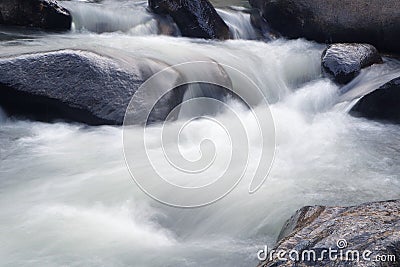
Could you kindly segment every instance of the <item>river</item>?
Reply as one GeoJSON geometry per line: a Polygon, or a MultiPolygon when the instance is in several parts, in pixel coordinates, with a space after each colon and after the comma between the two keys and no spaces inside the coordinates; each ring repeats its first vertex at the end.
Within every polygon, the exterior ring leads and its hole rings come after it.
{"type": "MultiPolygon", "coordinates": [[[[115,126],[86,126],[81,124],[60,122],[44,123],[11,118],[0,111],[0,266],[257,266],[257,250],[274,244],[284,221],[303,205],[351,205],[369,201],[400,198],[400,127],[352,117],[346,113],[354,98],[342,95],[343,90],[321,74],[320,57],[325,46],[304,40],[286,40],[282,38],[264,42],[250,24],[249,16],[244,7],[230,7],[244,2],[217,1],[219,12],[235,33],[236,39],[221,42],[157,35],[157,21],[146,10],[146,3],[112,0],[101,4],[71,1],[60,2],[72,11],[75,29],[67,33],[50,33],[12,28],[0,28],[0,56],[4,57],[26,53],[64,49],[88,50],[124,58],[128,61],[133,58],[153,58],[171,65],[196,60],[210,60],[231,66],[247,75],[259,86],[268,100],[275,125],[276,137],[275,158],[267,180],[255,194],[248,194],[248,176],[227,196],[218,202],[200,208],[186,209],[171,207],[155,201],[140,190],[131,177],[124,159],[122,137],[124,128],[115,126]]],[[[345,90],[362,94],[392,77],[400,74],[400,62],[385,57],[385,64],[372,67],[362,72],[361,76],[345,90]]],[[[184,132],[186,139],[179,145],[189,153],[198,153],[198,139],[208,135],[222,150],[229,144],[219,126],[207,120],[197,120],[184,132]]],[[[259,145],[252,132],[255,128],[252,121],[244,119],[249,134],[249,147],[256,149],[259,145]]],[[[160,125],[153,125],[148,138],[158,137],[160,125]]],[[[251,112],[237,104],[237,112],[244,118],[251,112]]],[[[253,162],[250,157],[248,175],[251,176],[253,162]]],[[[130,130],[132,135],[141,134],[139,128],[130,130]]],[[[223,120],[226,113],[216,115],[216,120],[223,120]]],[[[151,166],[143,165],[141,171],[145,173],[151,166]]]]}

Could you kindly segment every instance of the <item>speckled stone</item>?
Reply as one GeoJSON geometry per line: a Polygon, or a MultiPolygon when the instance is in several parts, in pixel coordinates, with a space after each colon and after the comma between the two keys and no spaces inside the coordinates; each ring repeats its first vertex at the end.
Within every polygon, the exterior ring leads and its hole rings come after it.
{"type": "Polygon", "coordinates": [[[152,11],[158,14],[167,15],[171,16],[177,25],[181,32],[182,36],[189,37],[211,39],[229,39],[230,35],[229,28],[216,11],[212,5],[208,0],[149,0],[149,6],[152,11]]]}
{"type": "Polygon", "coordinates": [[[400,266],[400,200],[378,202],[368,203],[357,206],[349,207],[338,207],[308,206],[301,209],[286,222],[279,236],[279,240],[274,249],[276,251],[283,250],[288,252],[294,249],[299,252],[306,250],[312,250],[319,251],[330,248],[339,250],[338,243],[339,240],[345,240],[348,245],[341,249],[344,253],[349,250],[356,250],[362,253],[368,250],[372,252],[369,258],[373,259],[379,255],[395,255],[396,262],[391,261],[383,262],[364,260],[361,256],[359,261],[341,261],[339,256],[337,260],[330,260],[326,257],[320,261],[293,261],[287,255],[288,261],[281,261],[274,257],[263,262],[259,266],[267,267],[288,266],[381,266],[390,267],[400,266]]]}
{"type": "Polygon", "coordinates": [[[368,44],[339,43],[341,44],[333,44],[328,46],[324,51],[322,55],[322,66],[325,72],[332,76],[335,81],[341,84],[345,84],[349,82],[353,79],[360,73],[361,69],[372,65],[382,63],[383,61],[376,48],[368,44]]]}

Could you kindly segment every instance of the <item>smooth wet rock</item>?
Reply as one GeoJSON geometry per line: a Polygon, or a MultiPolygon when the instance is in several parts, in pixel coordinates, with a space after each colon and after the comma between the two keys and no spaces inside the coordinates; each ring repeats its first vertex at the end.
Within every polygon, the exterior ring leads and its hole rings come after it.
{"type": "Polygon", "coordinates": [[[208,0],[149,0],[149,6],[151,10],[157,14],[167,15],[171,16],[181,32],[182,36],[189,37],[211,39],[218,39],[222,40],[231,38],[230,37],[229,27],[227,25],[218,14],[212,5],[208,0]]]}
{"type": "MultiPolygon", "coordinates": [[[[90,52],[73,50],[64,50],[60,51],[25,55],[10,58],[0,58],[0,105],[8,114],[21,116],[42,121],[53,121],[58,119],[81,122],[91,125],[109,124],[114,125],[121,125],[128,105],[133,95],[145,80],[155,73],[167,67],[164,63],[149,60],[139,59],[131,61],[127,67],[116,60],[90,52]]],[[[169,111],[182,101],[184,90],[174,90],[163,97],[154,108],[148,121],[153,122],[164,120],[169,111]]],[[[162,81],[162,86],[167,86],[169,82],[173,84],[179,78],[179,74],[171,70],[168,77],[170,81],[162,81]]],[[[144,94],[143,99],[147,99],[144,94]]],[[[144,103],[135,103],[141,105],[144,103]]]]}
{"type": "Polygon", "coordinates": [[[350,113],[355,116],[364,117],[369,119],[385,121],[400,124],[400,76],[399,78],[394,79],[382,86],[378,89],[362,97],[351,110],[350,113]]]}
{"type": "Polygon", "coordinates": [[[333,77],[335,81],[341,84],[345,84],[349,82],[353,79],[360,73],[361,69],[372,65],[382,63],[382,59],[378,51],[373,45],[366,44],[341,43],[343,44],[333,44],[328,46],[322,54],[322,66],[324,71],[333,77]]]}
{"type": "Polygon", "coordinates": [[[0,24],[18,26],[26,26],[52,30],[68,30],[71,28],[72,18],[69,11],[62,7],[54,0],[0,0],[0,24]]]}
{"type": "Polygon", "coordinates": [[[368,43],[373,45],[380,50],[389,52],[400,53],[400,11],[400,1],[396,0],[367,1],[363,0],[256,0],[249,0],[252,6],[259,10],[261,14],[272,27],[283,35],[290,38],[305,38],[323,43],[338,43],[342,42],[355,43],[368,43]]]}
{"type": "MultiPolygon", "coordinates": [[[[278,243],[273,250],[277,251],[282,250],[288,253],[293,250],[297,251],[301,254],[303,251],[312,250],[316,252],[316,259],[321,258],[321,260],[313,261],[309,261],[306,253],[303,261],[295,261],[296,254],[292,253],[292,259],[286,254],[287,261],[279,260],[276,256],[260,264],[260,266],[271,267],[285,266],[289,267],[296,266],[300,267],[305,266],[394,266],[400,266],[400,200],[393,201],[388,201],[369,203],[351,207],[331,207],[319,206],[305,207],[296,212],[296,214],[286,222],[280,234],[278,243]],[[355,261],[340,261],[340,249],[346,256],[346,252],[355,250],[360,253],[359,262],[355,261]],[[395,255],[396,261],[377,262],[369,261],[368,258],[374,259],[378,255],[395,255]],[[337,259],[329,260],[328,253],[322,254],[322,250],[327,250],[330,248],[337,251],[336,255],[337,259]],[[372,251],[365,259],[361,254],[366,251],[372,251]]],[[[350,260],[358,257],[347,254],[350,260]]]]}

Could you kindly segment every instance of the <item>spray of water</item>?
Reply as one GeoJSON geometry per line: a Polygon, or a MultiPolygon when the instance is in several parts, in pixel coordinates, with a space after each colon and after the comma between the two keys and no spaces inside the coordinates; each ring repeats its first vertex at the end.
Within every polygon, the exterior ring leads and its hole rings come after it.
{"type": "MultiPolygon", "coordinates": [[[[251,111],[233,99],[226,101],[246,127],[249,152],[248,170],[232,192],[216,203],[197,209],[179,209],[161,204],[145,194],[133,181],[126,166],[123,153],[123,135],[128,134],[134,139],[142,138],[143,128],[134,126],[126,131],[121,127],[92,127],[62,123],[48,124],[7,119],[0,128],[0,252],[2,265],[18,266],[34,265],[47,266],[71,265],[76,266],[247,266],[257,264],[257,251],[266,244],[273,245],[283,223],[298,208],[305,205],[347,205],[400,197],[399,126],[387,125],[351,117],[338,107],[345,99],[337,85],[321,76],[320,59],[323,46],[302,40],[279,40],[269,43],[240,40],[217,42],[158,36],[134,36],[119,33],[97,34],[81,32],[74,32],[67,35],[51,34],[12,44],[8,41],[0,42],[1,56],[69,48],[88,50],[107,55],[127,64],[137,58],[150,58],[171,65],[192,61],[205,61],[228,65],[239,70],[254,81],[269,102],[276,129],[276,156],[268,178],[256,194],[249,194],[249,185],[257,167],[260,149],[258,126],[251,111]]],[[[228,137],[223,129],[212,120],[198,119],[184,127],[178,145],[180,154],[194,161],[200,157],[199,146],[204,138],[212,140],[219,152],[229,154],[228,137]]],[[[346,92],[365,92],[365,85],[376,82],[374,77],[395,74],[400,64],[394,62],[371,68],[359,77],[346,92]]],[[[163,125],[155,124],[148,127],[146,141],[154,163],[163,162],[164,155],[158,152],[163,125]]],[[[153,173],[147,159],[138,157],[135,169],[145,177],[153,173]]],[[[211,118],[229,125],[233,114],[222,111],[211,118]]],[[[231,171],[234,176],[241,173],[240,159],[233,158],[231,171]]],[[[235,82],[235,90],[244,93],[249,89],[235,82]]],[[[214,177],[212,173],[195,182],[202,184],[214,177]]],[[[183,185],[189,182],[182,176],[171,177],[183,185]]],[[[182,116],[178,121],[165,125],[172,129],[187,116],[182,116]]],[[[159,164],[158,169],[167,173],[170,166],[159,164]]],[[[172,139],[165,146],[176,146],[176,140],[172,139]]],[[[221,173],[217,165],[209,171],[221,173]]],[[[187,92],[195,96],[199,91],[195,89],[187,92]]]]}
{"type": "MultiPolygon", "coordinates": [[[[63,1],[62,5],[71,11],[73,19],[73,26],[74,30],[79,32],[86,31],[97,33],[118,32],[135,36],[154,35],[162,33],[169,35],[179,34],[178,28],[172,21],[161,16],[157,16],[151,13],[147,9],[147,2],[123,1],[104,1],[96,4],[84,2],[68,1],[63,1]]],[[[217,9],[219,14],[229,27],[233,37],[236,39],[257,39],[258,35],[256,31],[250,23],[250,15],[242,10],[237,8],[235,9],[217,9]]]]}

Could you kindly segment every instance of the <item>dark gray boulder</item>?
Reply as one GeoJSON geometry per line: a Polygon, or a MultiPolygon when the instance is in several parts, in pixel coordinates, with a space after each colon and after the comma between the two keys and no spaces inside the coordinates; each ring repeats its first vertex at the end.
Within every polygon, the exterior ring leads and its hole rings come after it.
{"type": "MultiPolygon", "coordinates": [[[[90,125],[99,125],[103,124],[122,125],[126,109],[133,95],[143,82],[153,74],[167,67],[164,63],[143,59],[131,60],[126,67],[117,60],[86,51],[64,50],[52,52],[23,55],[11,58],[0,58],[0,105],[9,115],[20,115],[32,119],[44,121],[51,121],[59,119],[86,123],[90,125]]],[[[172,91],[164,96],[155,106],[148,121],[153,122],[164,120],[169,111],[182,101],[184,89],[172,91]]],[[[162,81],[165,87],[169,82],[173,85],[180,75],[171,70],[169,77],[171,81],[162,81]]],[[[144,101],[147,96],[143,96],[144,101]]],[[[140,105],[144,103],[136,103],[140,105]]]]}
{"type": "Polygon", "coordinates": [[[349,82],[353,79],[360,73],[361,69],[372,65],[382,63],[382,59],[376,48],[371,45],[367,44],[342,43],[340,44],[333,44],[328,46],[324,51],[322,55],[322,64],[323,70],[331,76],[332,76],[335,81],[341,84],[345,84],[349,82]]]}
{"type": "Polygon", "coordinates": [[[230,38],[229,28],[216,11],[212,5],[208,0],[149,0],[148,3],[151,10],[156,14],[167,15],[171,16],[174,21],[177,25],[183,36],[188,37],[211,39],[218,39],[222,40],[230,38]]]}
{"type": "Polygon", "coordinates": [[[278,243],[274,249],[275,253],[281,250],[286,251],[285,257],[286,261],[278,259],[277,255],[262,262],[259,266],[272,267],[285,266],[289,267],[296,266],[300,267],[305,266],[386,266],[400,266],[400,200],[369,203],[351,207],[331,207],[319,206],[305,207],[297,211],[295,215],[286,222],[279,237],[278,243]],[[374,261],[378,255],[386,255],[386,261],[374,261]],[[337,251],[330,254],[337,257],[329,257],[327,252],[330,248],[337,251]],[[354,255],[352,251],[358,251],[360,256],[354,255]],[[296,254],[293,250],[299,253],[299,260],[296,259],[296,254]],[[314,254],[308,251],[314,251],[316,260],[314,261],[314,254]],[[302,255],[304,251],[304,260],[302,255]]]}
{"type": "Polygon", "coordinates": [[[0,0],[0,24],[9,25],[34,27],[51,30],[68,30],[71,28],[72,18],[69,11],[57,4],[57,2],[53,0],[0,0]]]}
{"type": "Polygon", "coordinates": [[[364,117],[369,119],[380,120],[400,124],[400,77],[398,77],[385,84],[378,89],[362,97],[355,105],[349,113],[355,116],[364,117]]]}
{"type": "Polygon", "coordinates": [[[341,42],[362,43],[370,43],[380,50],[391,52],[400,53],[400,11],[400,1],[396,0],[367,1],[363,0],[255,0],[249,0],[251,5],[257,9],[270,25],[274,29],[283,35],[290,38],[299,38],[303,37],[312,40],[323,43],[337,43],[341,42]]]}

